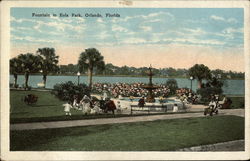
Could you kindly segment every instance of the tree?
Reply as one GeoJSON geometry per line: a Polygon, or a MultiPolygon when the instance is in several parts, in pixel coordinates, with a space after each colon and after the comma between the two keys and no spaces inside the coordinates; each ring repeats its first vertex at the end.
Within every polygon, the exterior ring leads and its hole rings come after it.
{"type": "Polygon", "coordinates": [[[22,72],[23,72],[25,77],[25,81],[24,88],[27,89],[28,89],[28,82],[30,73],[34,73],[38,72],[41,68],[41,61],[40,57],[34,55],[30,53],[26,53],[28,54],[20,54],[17,58],[20,60],[22,72]]]}
{"type": "Polygon", "coordinates": [[[168,79],[166,83],[166,86],[170,89],[170,93],[168,94],[173,95],[175,94],[177,89],[178,89],[178,85],[176,80],[174,79],[168,79]]]}
{"type": "Polygon", "coordinates": [[[16,58],[12,58],[10,61],[10,73],[13,74],[14,78],[14,87],[17,87],[17,82],[18,74],[22,72],[21,66],[21,62],[20,60],[16,58]]]}
{"type": "Polygon", "coordinates": [[[92,83],[93,69],[96,68],[100,70],[104,70],[105,66],[104,59],[100,52],[97,49],[93,48],[88,48],[90,49],[85,49],[85,51],[81,53],[79,58],[78,63],[79,71],[81,72],[85,70],[83,69],[87,69],[88,71],[88,81],[90,89],[92,87],[92,83]]]}
{"type": "Polygon", "coordinates": [[[202,88],[198,89],[197,92],[197,93],[201,95],[201,99],[203,102],[208,103],[210,100],[210,96],[213,95],[219,95],[223,93],[223,92],[222,88],[224,83],[223,80],[219,79],[215,77],[212,77],[212,78],[208,80],[205,84],[202,84],[202,88]]]}
{"type": "Polygon", "coordinates": [[[70,81],[68,81],[68,82],[56,84],[53,89],[52,92],[55,96],[61,100],[66,101],[71,101],[71,103],[73,103],[74,97],[77,96],[79,100],[80,99],[83,98],[84,95],[90,96],[90,90],[88,86],[84,84],[81,84],[77,85],[70,81]]]}
{"type": "Polygon", "coordinates": [[[54,48],[39,48],[37,51],[37,52],[41,58],[41,67],[43,78],[43,83],[45,88],[47,77],[47,75],[51,72],[57,72],[59,69],[58,65],[56,64],[58,64],[58,60],[59,56],[56,56],[54,48]]]}
{"type": "Polygon", "coordinates": [[[194,66],[189,69],[189,75],[193,77],[198,80],[198,88],[200,89],[202,85],[202,80],[205,79],[210,79],[211,77],[211,73],[209,68],[203,64],[195,64],[194,66]]]}

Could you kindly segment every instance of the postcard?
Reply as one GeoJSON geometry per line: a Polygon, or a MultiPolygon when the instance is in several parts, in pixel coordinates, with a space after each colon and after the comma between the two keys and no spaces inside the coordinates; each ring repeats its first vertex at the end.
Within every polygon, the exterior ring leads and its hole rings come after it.
{"type": "Polygon", "coordinates": [[[1,160],[198,160],[215,160],[249,159],[249,74],[250,70],[249,33],[249,9],[250,5],[249,1],[138,1],[125,0],[116,1],[102,0],[98,1],[2,1],[1,6],[1,160]]]}

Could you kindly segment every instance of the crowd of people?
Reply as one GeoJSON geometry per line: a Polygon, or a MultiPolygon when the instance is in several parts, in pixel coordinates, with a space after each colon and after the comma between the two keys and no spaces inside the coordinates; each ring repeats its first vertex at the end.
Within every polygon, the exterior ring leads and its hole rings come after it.
{"type": "MultiPolygon", "coordinates": [[[[108,98],[99,100],[97,99],[93,99],[92,97],[88,97],[86,94],[79,102],[77,97],[75,97],[73,103],[70,101],[66,102],[68,103],[63,104],[65,113],[65,115],[67,115],[71,116],[71,109],[80,110],[81,110],[83,114],[93,114],[106,113],[111,110],[114,115],[114,110],[116,110],[117,108],[113,100],[112,100],[108,98]]],[[[118,109],[118,111],[120,107],[118,103],[118,109]]]]}
{"type": "Polygon", "coordinates": [[[193,93],[191,89],[185,88],[179,88],[181,89],[177,89],[176,92],[177,97],[182,101],[183,101],[183,102],[188,104],[189,103],[194,104],[198,102],[201,98],[201,96],[194,93],[193,93]]]}
{"type": "MultiPolygon", "coordinates": [[[[145,98],[148,93],[148,89],[142,88],[147,84],[143,83],[131,83],[133,84],[125,83],[113,83],[115,84],[107,83],[95,83],[92,88],[93,92],[100,93],[103,97],[99,100],[92,99],[92,98],[85,95],[81,100],[74,98],[74,102],[72,103],[69,102],[63,105],[65,108],[65,115],[71,115],[70,110],[72,108],[78,109],[82,110],[84,114],[91,113],[99,113],[99,111],[107,112],[108,111],[112,111],[114,114],[114,110],[121,110],[120,106],[120,102],[117,103],[118,109],[113,100],[110,99],[111,97],[116,98],[127,97],[131,98],[132,97],[140,97],[138,104],[139,107],[143,107],[145,104],[145,98]]],[[[194,104],[198,103],[201,98],[201,96],[194,93],[191,89],[185,88],[180,88],[175,91],[177,97],[185,104],[194,104]]],[[[155,97],[163,98],[169,96],[170,90],[166,85],[162,84],[157,86],[160,88],[153,90],[155,97]]],[[[218,105],[222,106],[227,100],[225,96],[222,101],[219,101],[219,95],[211,95],[209,106],[214,107],[218,107],[218,105]]]]}
{"type": "MultiPolygon", "coordinates": [[[[94,84],[93,85],[93,91],[100,93],[106,92],[112,96],[112,97],[117,98],[120,96],[125,97],[131,97],[129,96],[138,97],[142,97],[147,95],[149,91],[141,87],[147,84],[143,83],[131,83],[133,84],[125,83],[113,83],[115,84],[107,83],[96,83],[94,84]]],[[[160,88],[158,88],[153,91],[155,96],[158,97],[162,96],[163,97],[167,97],[170,92],[170,90],[166,85],[162,85],[162,84],[158,86],[160,88]]]]}

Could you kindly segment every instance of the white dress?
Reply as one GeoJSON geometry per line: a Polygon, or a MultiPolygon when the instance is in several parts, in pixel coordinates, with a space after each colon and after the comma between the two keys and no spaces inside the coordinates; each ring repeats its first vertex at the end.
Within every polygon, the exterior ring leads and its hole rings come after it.
{"type": "Polygon", "coordinates": [[[173,112],[178,112],[178,106],[173,106],[173,112]]]}
{"type": "Polygon", "coordinates": [[[211,101],[209,104],[209,107],[213,106],[214,109],[216,106],[216,102],[215,101],[211,101]]]}
{"type": "Polygon", "coordinates": [[[64,111],[66,112],[70,112],[71,105],[67,103],[62,105],[64,106],[64,111]]]}
{"type": "Polygon", "coordinates": [[[88,103],[83,103],[83,113],[86,114],[90,114],[91,110],[89,101],[88,103]]]}

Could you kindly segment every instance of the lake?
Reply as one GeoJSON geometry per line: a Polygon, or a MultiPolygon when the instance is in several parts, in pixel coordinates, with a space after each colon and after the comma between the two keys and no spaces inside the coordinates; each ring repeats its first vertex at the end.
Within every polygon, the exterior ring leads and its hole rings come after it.
{"type": "MultiPolygon", "coordinates": [[[[102,83],[115,83],[119,82],[126,83],[132,83],[139,82],[148,83],[149,79],[145,77],[106,77],[94,76],[93,79],[93,83],[99,82],[102,83]]],[[[243,80],[226,80],[223,87],[224,94],[237,95],[244,95],[245,91],[245,81],[243,80]]],[[[77,76],[49,76],[48,75],[47,80],[46,88],[50,88],[52,89],[55,84],[70,81],[77,83],[77,76]]],[[[33,87],[37,87],[37,84],[42,82],[42,76],[40,75],[31,75],[29,78],[29,86],[33,87]]],[[[176,82],[177,80],[178,86],[179,88],[183,88],[185,87],[190,88],[192,82],[188,79],[182,78],[175,78],[176,82]]],[[[153,83],[156,84],[161,84],[166,83],[166,81],[170,78],[153,78],[153,83]]],[[[20,85],[24,84],[24,76],[19,74],[17,83],[20,85]]],[[[86,83],[87,85],[87,76],[80,76],[80,83],[86,83]]],[[[197,90],[197,81],[193,79],[192,84],[192,88],[193,90],[197,90]]],[[[10,75],[10,83],[14,83],[14,79],[12,75],[10,75]]]]}

